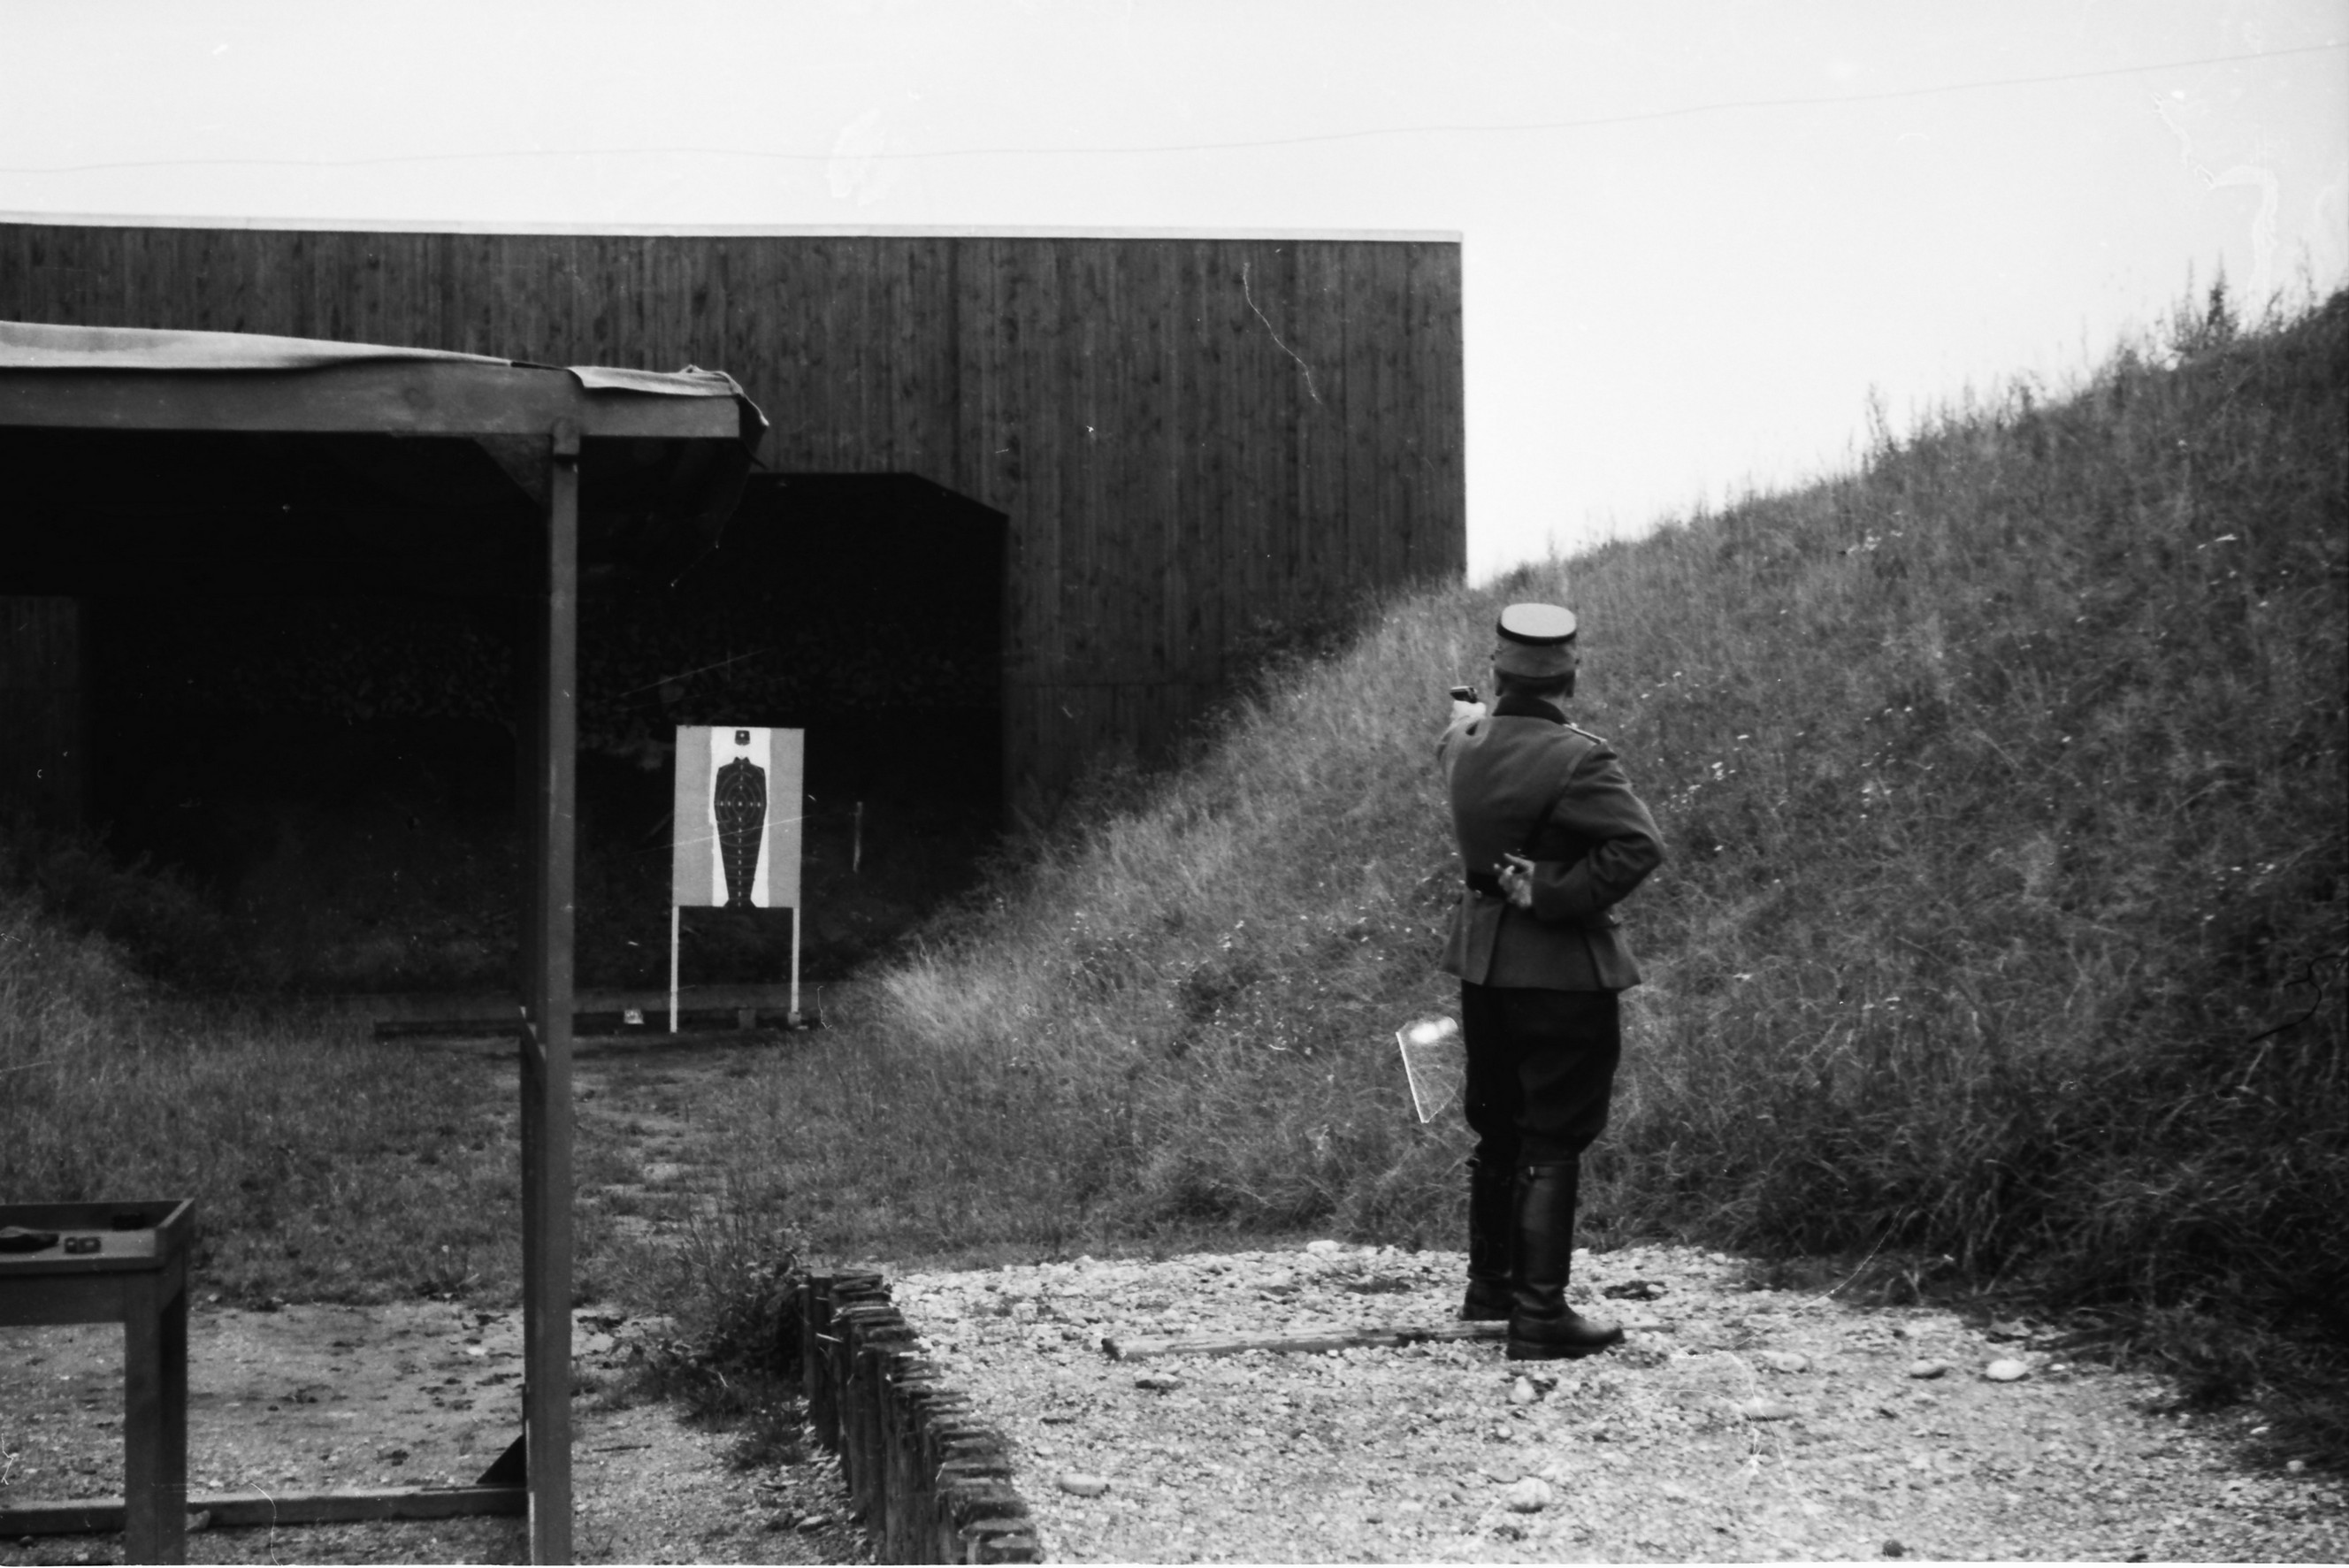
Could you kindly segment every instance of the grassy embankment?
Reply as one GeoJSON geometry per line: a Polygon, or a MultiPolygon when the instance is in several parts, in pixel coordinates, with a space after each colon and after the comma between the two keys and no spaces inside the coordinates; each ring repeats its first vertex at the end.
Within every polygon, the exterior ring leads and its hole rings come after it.
{"type": "MultiPolygon", "coordinates": [[[[1454,1006],[1432,959],[1457,877],[1429,754],[1451,681],[1479,678],[1493,610],[1511,598],[1563,598],[1587,620],[1584,724],[1614,738],[1675,854],[1625,913],[1651,982],[1634,995],[1628,1077],[1591,1171],[1590,1239],[1670,1234],[1778,1255],[1874,1256],[1857,1288],[2002,1288],[2119,1326],[2226,1391],[2328,1375],[2293,1345],[2349,1333],[2349,1065],[2344,1058],[2344,636],[2349,636],[2349,296],[2285,327],[2239,335],[2222,310],[2180,317],[2163,347],[2120,354],[2075,396],[1955,409],[1912,440],[1879,439],[1856,472],[1470,591],[1444,589],[1388,603],[1339,656],[1282,668],[1174,774],[1106,793],[1084,832],[1038,847],[888,976],[887,1026],[779,1054],[704,1114],[730,1161],[727,1212],[688,1253],[716,1304],[783,1234],[833,1253],[1070,1250],[1300,1230],[1456,1245],[1463,1127],[1413,1119],[1390,1038],[1403,1018],[1454,1006]]],[[[432,1058],[255,1018],[227,1026],[144,994],[111,952],[37,915],[21,893],[0,907],[0,1193],[192,1192],[206,1201],[214,1287],[304,1296],[511,1286],[512,1143],[502,1095],[432,1058]]]]}
{"type": "MultiPolygon", "coordinates": [[[[87,844],[21,834],[0,841],[0,1202],[191,1197],[198,1202],[197,1292],[243,1305],[291,1300],[363,1302],[443,1295],[500,1304],[514,1299],[520,1274],[518,1149],[512,1068],[485,1055],[374,1041],[364,1026],[301,1004],[221,1001],[204,988],[236,969],[233,931],[215,908],[172,876],[115,868],[87,844]]],[[[595,1184],[638,1177],[619,1153],[593,1143],[580,1148],[579,1287],[589,1298],[612,1288],[629,1250],[595,1184]]]]}
{"type": "Polygon", "coordinates": [[[1429,753],[1450,681],[1478,678],[1494,608],[1526,596],[1573,603],[1587,624],[1582,722],[1613,738],[1661,820],[1674,859],[1626,910],[1647,969],[1614,1125],[1592,1161],[1591,1239],[1666,1233],[1773,1254],[1875,1255],[1867,1284],[2009,1290],[2158,1347],[2219,1393],[2322,1375],[2292,1344],[2349,1337],[2349,1063],[2344,1060],[2345,635],[2349,635],[2349,295],[2285,326],[2240,333],[2221,304],[2178,317],[2161,348],[2124,352],[2058,402],[2023,392],[1948,413],[1911,440],[1878,439],[1856,472],[1470,591],[1444,590],[1389,603],[1340,658],[1281,671],[1184,770],[1134,791],[1079,838],[1048,846],[887,978],[893,1016],[879,1039],[778,1069],[728,1128],[745,1193],[790,1193],[776,1212],[821,1245],[854,1252],[1002,1245],[1039,1249],[1293,1227],[1457,1245],[1463,1126],[1413,1120],[1390,1037],[1403,1019],[1453,1005],[1432,961],[1457,876],[1429,753]]]}

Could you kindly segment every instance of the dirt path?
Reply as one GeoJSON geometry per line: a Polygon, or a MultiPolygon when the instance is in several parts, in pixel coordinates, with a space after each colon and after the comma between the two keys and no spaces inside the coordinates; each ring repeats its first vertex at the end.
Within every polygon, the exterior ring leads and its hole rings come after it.
{"type": "MultiPolygon", "coordinates": [[[[270,1313],[238,1309],[199,1299],[191,1312],[191,1491],[263,1491],[468,1481],[495,1460],[520,1429],[520,1313],[480,1313],[452,1302],[404,1302],[378,1306],[292,1305],[270,1313]]],[[[729,1435],[689,1427],[670,1405],[630,1399],[630,1370],[647,1340],[669,1331],[667,1319],[586,1307],[574,1314],[574,1542],[582,1561],[835,1563],[864,1560],[863,1534],[842,1519],[834,1473],[823,1462],[745,1472],[728,1460],[729,1435]]],[[[693,1100],[749,1070],[753,1046],[722,1038],[669,1051],[583,1049],[577,1069],[582,1146],[595,1150],[595,1170],[618,1178],[585,1195],[584,1206],[616,1226],[656,1233],[705,1204],[713,1183],[698,1153],[693,1100]]],[[[122,1489],[120,1330],[111,1327],[0,1328],[0,1499],[119,1495],[122,1489]]],[[[205,1531],[190,1538],[191,1562],[523,1562],[527,1549],[517,1520],[205,1531]]],[[[0,1540],[0,1563],[120,1562],[120,1537],[96,1534],[0,1540]]]]}

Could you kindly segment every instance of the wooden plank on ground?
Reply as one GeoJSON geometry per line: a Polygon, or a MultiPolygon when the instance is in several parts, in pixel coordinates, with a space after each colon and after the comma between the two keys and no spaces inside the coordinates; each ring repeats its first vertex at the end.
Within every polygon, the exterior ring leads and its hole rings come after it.
{"type": "MultiPolygon", "coordinates": [[[[519,994],[484,992],[348,995],[323,999],[336,1015],[379,1024],[448,1024],[492,1019],[501,1030],[511,1030],[523,1016],[519,994]]],[[[684,1006],[730,1013],[745,1007],[782,1010],[790,1006],[792,989],[785,984],[688,985],[681,990],[684,1006]]],[[[574,999],[574,1016],[617,1015],[630,1009],[666,1016],[667,990],[577,986],[574,999]]],[[[856,982],[825,981],[802,983],[833,1001],[861,995],[871,987],[856,982]]]]}
{"type": "MultiPolygon", "coordinates": [[[[219,1528],[523,1514],[527,1508],[527,1491],[520,1486],[476,1486],[459,1487],[343,1490],[316,1493],[230,1493],[190,1495],[186,1505],[190,1514],[209,1514],[209,1524],[219,1528]]],[[[119,1532],[124,1524],[124,1500],[119,1496],[64,1501],[27,1501],[0,1508],[0,1536],[119,1532]]]]}
{"type": "Polygon", "coordinates": [[[1130,1361],[1173,1356],[1216,1356],[1239,1354],[1254,1350],[1305,1354],[1352,1347],[1396,1347],[1413,1344],[1505,1338],[1506,1322],[1472,1322],[1427,1326],[1365,1326],[1290,1333],[1191,1337],[1107,1337],[1102,1344],[1112,1360],[1130,1361]]]}
{"type": "MultiPolygon", "coordinates": [[[[518,1013],[503,1016],[453,1016],[440,1019],[389,1019],[378,1021],[371,1026],[374,1039],[430,1039],[504,1037],[514,1034],[523,1022],[518,1013]]],[[[778,1029],[792,1026],[787,1004],[771,1006],[680,1008],[680,1031],[778,1029]]],[[[630,1024],[623,1012],[573,1012],[574,1036],[656,1039],[669,1038],[666,1006],[636,1009],[640,1021],[630,1024]]],[[[802,1008],[802,1024],[821,1024],[821,1015],[812,1007],[802,1008]]]]}

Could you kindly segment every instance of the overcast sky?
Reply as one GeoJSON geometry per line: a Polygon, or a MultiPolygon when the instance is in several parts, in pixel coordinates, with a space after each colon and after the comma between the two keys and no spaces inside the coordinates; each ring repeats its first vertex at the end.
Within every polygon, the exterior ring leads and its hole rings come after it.
{"type": "Polygon", "coordinates": [[[2349,278],[2349,0],[2042,0],[1906,5],[1283,0],[957,0],[564,4],[0,0],[0,213],[148,218],[680,226],[709,224],[1456,231],[1464,238],[1471,575],[1847,460],[1876,391],[1896,419],[2023,371],[2056,387],[2223,270],[2239,298],[2329,293],[2349,278]]]}

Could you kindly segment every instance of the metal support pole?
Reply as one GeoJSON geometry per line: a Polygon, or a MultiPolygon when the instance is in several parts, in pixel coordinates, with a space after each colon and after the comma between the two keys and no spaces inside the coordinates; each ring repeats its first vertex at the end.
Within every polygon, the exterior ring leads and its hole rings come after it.
{"type": "Polygon", "coordinates": [[[566,418],[551,432],[544,592],[535,602],[528,789],[523,797],[531,851],[528,1019],[522,1049],[524,1231],[524,1403],[530,1553],[533,1563],[568,1563],[574,1554],[570,1411],[573,1143],[571,1055],[574,991],[574,958],[579,430],[566,418]]]}
{"type": "Polygon", "coordinates": [[[672,1037],[678,1033],[680,971],[680,934],[681,907],[672,899],[669,934],[668,1032],[672,1037]]]}

